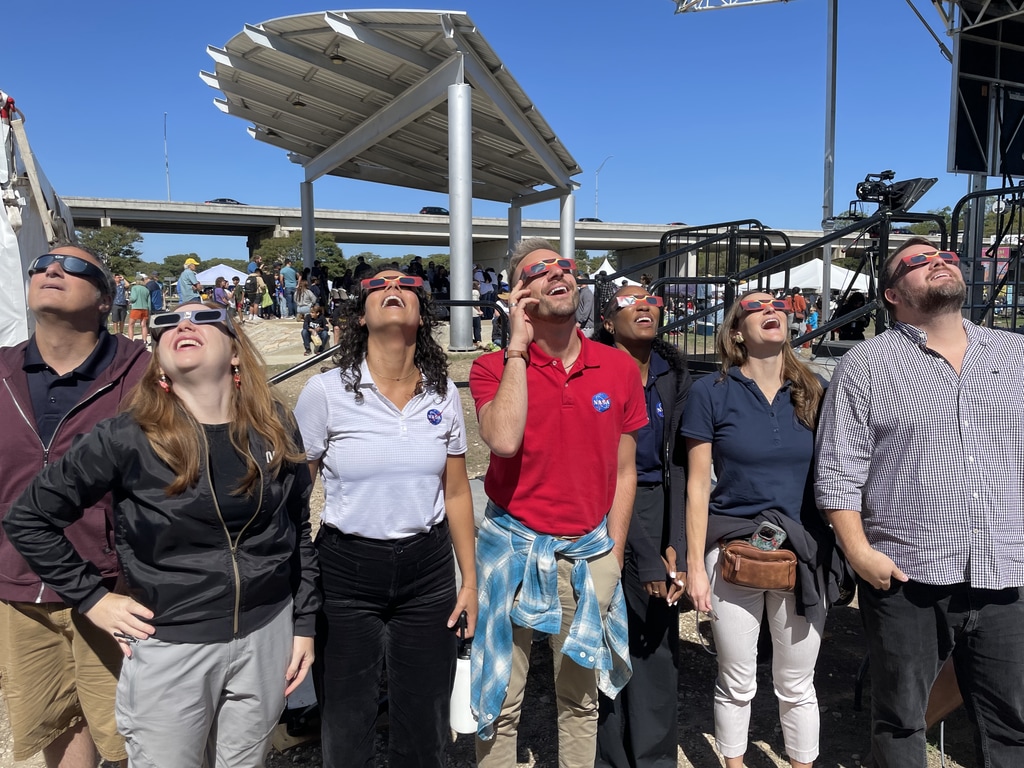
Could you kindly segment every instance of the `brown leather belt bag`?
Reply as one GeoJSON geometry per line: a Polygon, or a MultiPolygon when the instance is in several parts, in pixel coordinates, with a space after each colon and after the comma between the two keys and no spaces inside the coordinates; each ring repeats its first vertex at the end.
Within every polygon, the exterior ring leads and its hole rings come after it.
{"type": "Polygon", "coordinates": [[[794,552],[784,549],[766,551],[755,547],[745,540],[739,539],[727,542],[720,542],[720,558],[722,574],[726,581],[732,584],[758,589],[773,590],[793,590],[795,586],[797,558],[794,552]]]}

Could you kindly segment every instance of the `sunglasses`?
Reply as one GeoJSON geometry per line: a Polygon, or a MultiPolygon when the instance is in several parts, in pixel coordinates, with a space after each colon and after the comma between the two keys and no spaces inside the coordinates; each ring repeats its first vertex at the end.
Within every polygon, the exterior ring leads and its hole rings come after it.
{"type": "Polygon", "coordinates": [[[899,280],[911,271],[918,268],[929,264],[932,260],[937,258],[948,264],[959,264],[959,257],[955,252],[947,251],[931,251],[922,253],[906,255],[900,258],[900,263],[893,272],[892,276],[890,279],[890,285],[894,285],[899,280]]]}
{"type": "Polygon", "coordinates": [[[555,258],[545,259],[531,264],[523,269],[522,277],[527,278],[533,278],[547,273],[553,266],[557,266],[564,271],[569,271],[574,272],[576,268],[575,260],[570,258],[560,258],[555,258]]]}
{"type": "Polygon", "coordinates": [[[372,291],[384,288],[389,285],[394,285],[400,288],[418,288],[423,286],[423,279],[418,276],[402,276],[393,277],[377,277],[361,280],[361,289],[366,292],[372,291]]]}
{"type": "Polygon", "coordinates": [[[49,265],[55,263],[59,264],[65,273],[93,281],[102,286],[106,286],[106,278],[102,270],[92,263],[79,257],[69,255],[48,253],[40,256],[33,260],[27,270],[30,277],[46,271],[49,265]]]}
{"type": "Polygon", "coordinates": [[[781,311],[787,311],[789,307],[785,300],[772,300],[770,301],[749,299],[740,301],[741,308],[745,311],[750,312],[755,312],[770,308],[781,311]]]}
{"type": "Polygon", "coordinates": [[[193,310],[182,310],[162,313],[151,316],[149,322],[150,329],[156,334],[168,329],[176,327],[183,321],[188,321],[194,325],[215,324],[222,324],[226,330],[231,336],[235,336],[234,329],[228,321],[228,315],[225,309],[204,308],[193,310]]]}
{"type": "Polygon", "coordinates": [[[616,302],[619,308],[632,306],[638,303],[645,303],[657,307],[662,307],[664,303],[662,297],[651,295],[623,295],[616,297],[616,302]]]}

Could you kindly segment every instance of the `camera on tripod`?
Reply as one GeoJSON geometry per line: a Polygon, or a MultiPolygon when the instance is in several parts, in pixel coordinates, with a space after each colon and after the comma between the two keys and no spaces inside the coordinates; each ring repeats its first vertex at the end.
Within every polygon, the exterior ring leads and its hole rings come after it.
{"type": "Polygon", "coordinates": [[[890,169],[877,174],[868,174],[863,181],[857,184],[856,191],[857,200],[851,201],[848,217],[856,219],[865,217],[859,206],[864,203],[876,203],[880,210],[888,210],[892,212],[906,212],[937,182],[937,178],[916,178],[900,181],[893,181],[896,173],[890,169]]]}

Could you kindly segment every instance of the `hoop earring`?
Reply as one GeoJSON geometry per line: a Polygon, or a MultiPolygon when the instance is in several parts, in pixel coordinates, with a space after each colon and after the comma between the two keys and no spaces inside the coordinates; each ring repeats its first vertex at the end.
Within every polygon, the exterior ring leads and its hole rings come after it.
{"type": "Polygon", "coordinates": [[[240,390],[241,386],[240,370],[239,366],[235,365],[232,368],[233,379],[235,388],[240,390]]]}
{"type": "Polygon", "coordinates": [[[170,392],[171,388],[170,382],[164,373],[161,373],[158,382],[158,386],[168,393],[170,392]]]}

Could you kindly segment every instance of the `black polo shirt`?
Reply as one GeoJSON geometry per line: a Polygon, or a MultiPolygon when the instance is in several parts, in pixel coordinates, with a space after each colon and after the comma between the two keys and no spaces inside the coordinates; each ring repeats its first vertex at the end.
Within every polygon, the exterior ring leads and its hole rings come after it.
{"type": "Polygon", "coordinates": [[[117,340],[105,330],[101,330],[95,348],[81,365],[64,375],[59,375],[43,360],[36,344],[34,336],[29,339],[25,352],[24,370],[27,378],[38,434],[44,446],[48,447],[59,424],[75,405],[82,401],[98,376],[113,362],[117,348],[117,340]]]}

